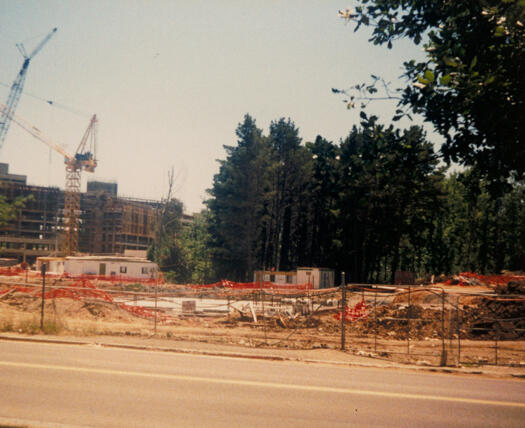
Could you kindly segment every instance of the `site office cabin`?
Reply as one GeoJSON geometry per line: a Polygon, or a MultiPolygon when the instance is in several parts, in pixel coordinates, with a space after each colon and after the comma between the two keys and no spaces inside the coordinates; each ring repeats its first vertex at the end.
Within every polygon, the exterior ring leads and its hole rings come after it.
{"type": "Polygon", "coordinates": [[[98,276],[115,276],[123,278],[150,279],[158,272],[158,265],[144,258],[117,256],[69,256],[67,257],[38,257],[36,263],[36,269],[41,270],[42,265],[46,263],[46,271],[50,273],[54,273],[59,275],[64,274],[75,276],[89,275],[98,276]]]}

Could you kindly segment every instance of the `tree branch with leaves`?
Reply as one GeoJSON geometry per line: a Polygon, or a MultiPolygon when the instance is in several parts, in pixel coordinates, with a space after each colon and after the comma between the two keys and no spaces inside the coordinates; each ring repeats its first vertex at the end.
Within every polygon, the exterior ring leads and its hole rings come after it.
{"type": "Polygon", "coordinates": [[[427,56],[424,61],[411,60],[403,63],[406,86],[392,89],[380,78],[374,75],[371,83],[354,85],[350,90],[333,90],[348,97],[344,100],[349,108],[357,107],[353,100],[361,100],[361,110],[372,101],[388,99],[397,101],[398,108],[393,119],[399,119],[410,114],[420,114],[445,139],[440,151],[445,161],[476,166],[489,179],[497,181],[511,177],[517,180],[525,179],[525,149],[522,113],[525,109],[525,2],[521,0],[467,0],[459,2],[444,0],[357,0],[355,8],[338,12],[345,21],[355,23],[354,31],[368,26],[372,31],[369,41],[376,45],[385,45],[390,49],[396,41],[402,38],[409,38],[417,45],[422,43],[427,56]],[[378,83],[382,92],[378,96],[378,83]]]}

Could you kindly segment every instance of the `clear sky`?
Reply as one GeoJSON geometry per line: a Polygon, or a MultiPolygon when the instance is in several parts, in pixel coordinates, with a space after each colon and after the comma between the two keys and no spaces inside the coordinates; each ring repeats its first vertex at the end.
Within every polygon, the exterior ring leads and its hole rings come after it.
{"type": "MultiPolygon", "coordinates": [[[[27,1],[0,0],[0,102],[6,102],[10,86],[22,65],[22,58],[14,44],[22,41],[28,52],[55,26],[59,30],[31,63],[17,114],[33,124],[54,141],[74,152],[94,112],[99,116],[98,152],[99,165],[94,174],[84,173],[82,179],[117,180],[120,195],[159,200],[167,191],[167,173],[173,165],[175,171],[175,196],[183,201],[187,212],[199,211],[218,168],[217,159],[225,159],[223,145],[235,145],[235,129],[246,113],[250,113],[266,134],[271,120],[290,117],[299,129],[303,141],[312,141],[318,134],[335,142],[347,135],[353,124],[358,123],[358,112],[346,110],[339,96],[331,93],[331,87],[344,88],[364,80],[373,72],[394,80],[401,74],[402,60],[421,55],[421,49],[404,41],[391,51],[368,43],[366,30],[353,33],[353,26],[338,18],[337,10],[352,6],[351,1],[309,0],[264,1],[234,0],[212,1],[186,0],[43,0],[27,1]],[[53,107],[27,94],[50,100],[68,108],[53,107]]],[[[30,184],[64,187],[65,173],[63,159],[13,123],[0,154],[0,162],[9,162],[11,173],[26,174],[30,184]]],[[[374,107],[386,123],[390,117],[391,109],[385,104],[374,107]]]]}

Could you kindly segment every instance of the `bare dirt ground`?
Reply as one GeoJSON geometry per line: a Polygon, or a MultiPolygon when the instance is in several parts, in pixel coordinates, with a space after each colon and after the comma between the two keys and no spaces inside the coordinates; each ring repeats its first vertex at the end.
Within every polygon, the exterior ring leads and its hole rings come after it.
{"type": "MultiPolygon", "coordinates": [[[[449,305],[442,320],[441,297],[436,292],[423,291],[410,294],[410,306],[407,293],[400,293],[392,298],[390,303],[368,310],[367,318],[349,322],[345,325],[347,349],[358,355],[426,365],[436,365],[444,362],[449,365],[469,365],[492,364],[523,365],[525,360],[525,341],[522,336],[509,337],[493,336],[492,325],[485,325],[480,334],[476,328],[479,318],[475,315],[488,313],[487,307],[494,306],[493,301],[480,296],[460,295],[452,300],[460,303],[464,313],[460,329],[461,341],[458,341],[458,331],[454,324],[455,308],[449,305]]],[[[162,320],[160,314],[155,327],[154,318],[138,316],[115,303],[88,297],[77,298],[59,297],[46,299],[44,310],[44,331],[50,334],[82,336],[98,335],[156,337],[176,341],[185,341],[267,348],[310,349],[339,349],[341,341],[341,322],[335,318],[336,308],[302,316],[286,317],[279,315],[261,317],[255,322],[251,314],[232,311],[229,315],[201,316],[171,316],[162,320]]],[[[9,284],[0,285],[0,330],[32,334],[40,333],[41,297],[13,290],[5,294],[17,281],[9,277],[9,284]]],[[[505,313],[523,313],[522,301],[509,312],[508,305],[503,305],[505,313]]],[[[489,313],[498,313],[499,302],[489,313]]]]}

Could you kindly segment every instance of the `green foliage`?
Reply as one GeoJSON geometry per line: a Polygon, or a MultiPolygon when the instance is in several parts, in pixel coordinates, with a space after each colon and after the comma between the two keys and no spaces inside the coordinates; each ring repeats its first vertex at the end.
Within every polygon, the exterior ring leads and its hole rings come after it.
{"type": "Polygon", "coordinates": [[[13,323],[12,320],[2,320],[0,323],[0,331],[3,332],[9,332],[14,331],[13,323]]]}
{"type": "Polygon", "coordinates": [[[391,282],[396,270],[409,270],[421,275],[428,273],[440,274],[469,270],[492,272],[504,269],[520,270],[525,268],[525,187],[517,181],[496,182],[486,179],[480,168],[472,167],[446,178],[438,157],[422,129],[416,126],[403,130],[380,124],[377,118],[363,112],[360,127],[355,127],[338,146],[318,136],[313,142],[302,143],[294,123],[287,118],[272,122],[268,136],[263,135],[250,116],[246,116],[237,131],[238,146],[226,148],[227,154],[209,192],[208,209],[187,233],[184,246],[189,253],[194,277],[251,281],[255,269],[291,270],[301,266],[329,267],[347,272],[354,282],[391,282]]]}
{"type": "Polygon", "coordinates": [[[181,222],[183,211],[183,203],[170,197],[161,203],[157,210],[155,229],[155,241],[148,253],[148,258],[156,262],[163,273],[172,272],[170,277],[173,281],[182,283],[189,282],[191,275],[188,259],[187,251],[182,242],[182,233],[183,227],[181,222]]]}
{"type": "MultiPolygon", "coordinates": [[[[525,178],[525,156],[523,119],[525,86],[525,5],[523,1],[515,0],[502,1],[498,0],[433,1],[419,0],[359,0],[355,12],[342,14],[344,18],[356,22],[356,31],[362,26],[372,27],[370,41],[374,44],[391,46],[398,38],[409,38],[417,45],[424,41],[426,60],[419,62],[412,60],[404,64],[407,86],[399,89],[395,98],[399,98],[399,109],[396,113],[397,119],[410,111],[422,115],[445,139],[441,152],[446,160],[476,166],[484,175],[492,179],[511,176],[518,180],[525,178]]],[[[372,99],[373,91],[368,91],[368,99],[372,99]]],[[[376,76],[372,76],[374,81],[371,87],[375,89],[376,76]]]]}
{"type": "Polygon", "coordinates": [[[43,330],[43,334],[55,335],[59,334],[63,329],[61,325],[58,323],[54,321],[44,321],[43,330]]]}
{"type": "Polygon", "coordinates": [[[220,161],[220,171],[214,176],[213,186],[208,192],[211,197],[206,203],[209,209],[208,226],[212,239],[210,243],[212,249],[211,258],[217,278],[231,278],[237,280],[251,280],[250,276],[257,265],[257,255],[261,253],[262,239],[264,232],[264,223],[260,220],[265,218],[271,194],[269,187],[272,171],[271,163],[272,159],[271,147],[266,138],[262,138],[262,131],[256,127],[255,120],[246,114],[243,121],[237,128],[238,147],[225,146],[227,157],[225,161],[220,161]]]}
{"type": "Polygon", "coordinates": [[[269,188],[272,196],[268,210],[271,221],[265,222],[266,238],[266,257],[263,261],[265,266],[270,266],[278,270],[288,270],[299,264],[305,264],[306,252],[305,241],[309,226],[309,213],[311,205],[311,200],[308,196],[312,171],[312,156],[301,144],[301,140],[298,134],[298,130],[290,119],[282,119],[272,122],[268,138],[273,149],[271,182],[269,188]]]}
{"type": "Polygon", "coordinates": [[[480,173],[473,168],[464,172],[454,174],[445,181],[447,199],[444,213],[440,220],[442,227],[441,239],[445,249],[446,256],[443,261],[444,272],[453,271],[468,270],[480,272],[498,272],[504,269],[511,270],[523,270],[525,266],[525,189],[523,184],[515,183],[504,193],[495,199],[489,190],[491,184],[481,177],[480,173]]]}
{"type": "Polygon", "coordinates": [[[289,270],[301,265],[314,265],[327,260],[332,245],[328,231],[331,223],[328,221],[334,182],[333,176],[334,147],[320,137],[314,144],[302,145],[296,126],[290,119],[280,119],[271,123],[268,136],[264,136],[251,117],[247,114],[237,130],[238,142],[237,147],[226,147],[227,159],[222,161],[219,173],[215,176],[213,188],[209,190],[210,198],[207,202],[209,209],[209,232],[211,236],[211,256],[217,279],[226,277],[242,281],[252,281],[254,269],[289,270]],[[312,176],[317,175],[319,182],[312,176]]]}
{"type": "Polygon", "coordinates": [[[0,195],[0,228],[8,226],[12,221],[16,220],[19,212],[25,205],[25,204],[33,199],[32,195],[25,197],[19,197],[12,201],[8,201],[4,195],[0,195]]]}
{"type": "Polygon", "coordinates": [[[52,320],[44,320],[43,326],[43,330],[41,330],[40,321],[39,319],[34,318],[30,320],[23,320],[15,323],[11,320],[3,320],[0,324],[0,331],[5,332],[14,332],[34,335],[42,333],[46,334],[55,335],[60,334],[63,330],[67,330],[67,327],[64,325],[52,320]]]}
{"type": "Polygon", "coordinates": [[[187,252],[189,267],[191,275],[188,281],[194,284],[202,284],[212,282],[215,277],[211,260],[211,249],[209,245],[211,241],[211,236],[208,230],[209,212],[204,210],[200,213],[194,215],[194,221],[190,224],[184,227],[182,235],[182,243],[187,252]]]}
{"type": "Polygon", "coordinates": [[[146,291],[146,287],[143,284],[139,283],[134,283],[130,284],[125,284],[123,288],[124,288],[125,291],[136,292],[146,291]]]}
{"type": "Polygon", "coordinates": [[[438,209],[441,197],[440,184],[442,173],[437,167],[437,159],[421,128],[413,127],[403,132],[377,124],[377,118],[373,117],[363,123],[361,130],[355,127],[341,145],[339,216],[341,224],[342,259],[339,265],[357,281],[369,281],[375,278],[390,281],[396,269],[415,270],[424,266],[426,261],[423,257],[425,242],[432,229],[434,216],[438,209]]]}
{"type": "Polygon", "coordinates": [[[311,155],[312,161],[312,174],[306,194],[308,209],[303,213],[309,215],[310,233],[306,246],[308,253],[303,260],[307,266],[334,266],[334,261],[341,245],[336,233],[339,227],[338,220],[339,213],[337,205],[339,197],[340,173],[338,166],[340,159],[340,148],[318,135],[313,143],[306,143],[306,148],[311,155]]]}

